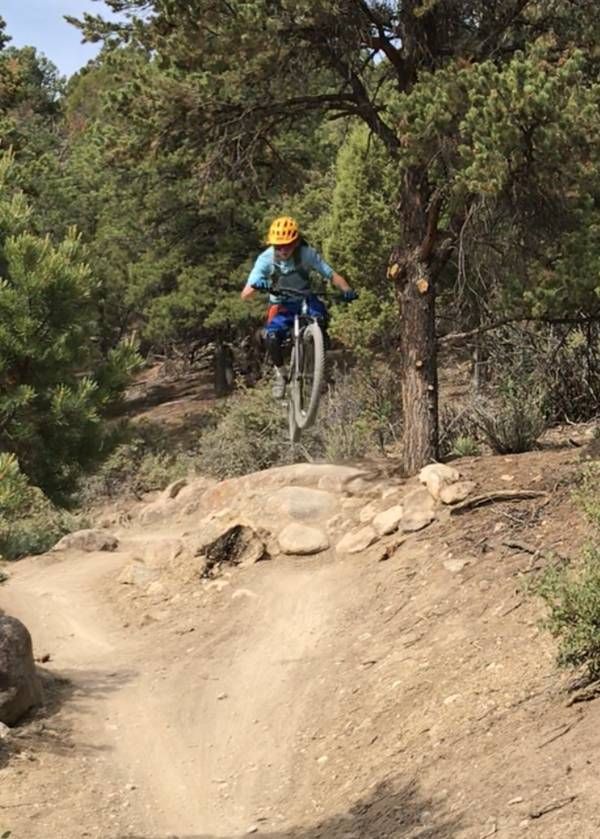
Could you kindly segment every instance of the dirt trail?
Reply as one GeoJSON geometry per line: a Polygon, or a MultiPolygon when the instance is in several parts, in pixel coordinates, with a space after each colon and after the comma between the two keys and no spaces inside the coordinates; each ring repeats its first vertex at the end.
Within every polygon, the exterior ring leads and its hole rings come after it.
{"type": "MultiPolygon", "coordinates": [[[[255,825],[279,825],[290,820],[293,800],[298,801],[296,736],[305,717],[314,714],[310,697],[323,672],[316,666],[321,647],[327,646],[340,585],[339,568],[310,562],[302,565],[283,562],[259,569],[260,583],[252,592],[252,570],[227,620],[209,630],[165,639],[159,648],[149,649],[145,637],[121,625],[102,596],[106,583],[124,563],[118,555],[99,554],[42,564],[34,560],[23,562],[0,592],[0,606],[25,621],[32,633],[36,651],[52,650],[53,668],[67,673],[80,693],[79,706],[70,713],[74,740],[109,754],[102,772],[137,790],[130,820],[144,836],[188,835],[217,837],[243,835],[255,825]],[[112,680],[118,690],[93,692],[99,683],[112,680]]],[[[47,836],[48,824],[39,823],[39,833],[28,832],[28,838],[47,836]]]]}

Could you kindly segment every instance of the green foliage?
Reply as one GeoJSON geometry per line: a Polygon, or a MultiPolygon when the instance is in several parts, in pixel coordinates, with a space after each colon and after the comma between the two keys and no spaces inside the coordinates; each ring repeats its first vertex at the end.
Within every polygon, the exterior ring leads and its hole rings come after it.
{"type": "Polygon", "coordinates": [[[117,496],[139,496],[147,492],[164,489],[170,483],[186,475],[193,467],[193,454],[188,454],[179,447],[174,445],[173,440],[167,429],[149,422],[144,422],[122,428],[119,433],[119,442],[93,475],[82,481],[78,497],[79,504],[85,508],[105,499],[117,496]]]}
{"type": "Polygon", "coordinates": [[[593,542],[585,551],[582,560],[572,567],[556,564],[546,570],[532,588],[545,602],[549,613],[542,624],[559,642],[557,661],[560,667],[582,670],[587,679],[594,680],[600,678],[600,552],[596,544],[600,526],[600,497],[598,493],[598,482],[600,471],[598,464],[591,464],[583,468],[574,497],[593,527],[593,542]]]}
{"type": "Polygon", "coordinates": [[[65,533],[82,526],[77,517],[55,507],[43,494],[39,489],[31,486],[22,472],[14,455],[0,452],[0,558],[11,560],[29,554],[43,553],[55,544],[65,533]]]}
{"type": "Polygon", "coordinates": [[[475,407],[477,423],[485,439],[495,453],[500,454],[522,453],[531,450],[547,426],[547,422],[544,408],[545,402],[545,394],[528,388],[526,383],[508,381],[493,403],[475,407]]]}
{"type": "Polygon", "coordinates": [[[324,248],[326,257],[338,268],[339,272],[348,276],[355,287],[372,291],[375,298],[389,305],[393,304],[392,285],[386,277],[388,255],[396,240],[394,202],[397,196],[397,168],[380,140],[369,133],[365,126],[357,125],[345,140],[338,153],[331,210],[327,219],[327,237],[324,248]]]}
{"type": "Polygon", "coordinates": [[[209,474],[221,479],[246,474],[263,469],[292,462],[294,455],[288,436],[288,426],[286,412],[282,403],[273,399],[268,385],[249,390],[243,389],[228,400],[215,428],[203,434],[200,440],[196,466],[200,472],[209,474]]]}
{"type": "Polygon", "coordinates": [[[399,329],[396,304],[389,298],[383,299],[372,290],[364,290],[358,300],[349,305],[340,305],[333,308],[330,329],[330,334],[359,357],[364,365],[376,353],[382,353],[391,359],[398,345],[398,333],[399,329]]]}
{"type": "Polygon", "coordinates": [[[81,469],[101,457],[107,438],[102,425],[102,412],[120,393],[139,363],[134,342],[125,342],[111,352],[105,360],[98,359],[94,352],[95,315],[91,300],[94,281],[89,268],[84,261],[80,239],[72,229],[64,240],[55,245],[48,237],[40,238],[27,230],[28,210],[20,194],[9,189],[10,156],[0,159],[0,182],[4,187],[0,200],[0,449],[17,455],[21,468],[34,484],[53,495],[72,489],[81,469]]]}
{"type": "Polygon", "coordinates": [[[546,571],[535,586],[535,591],[544,601],[549,611],[549,615],[543,624],[555,638],[559,638],[558,661],[559,666],[567,668],[584,668],[586,674],[592,681],[600,677],[600,551],[594,547],[586,551],[582,564],[575,569],[555,567],[546,571]]]}
{"type": "Polygon", "coordinates": [[[469,436],[457,436],[452,442],[450,450],[450,454],[456,457],[472,457],[480,454],[480,448],[477,440],[469,436]]]}
{"type": "Polygon", "coordinates": [[[335,461],[359,458],[373,452],[384,453],[388,446],[398,441],[401,428],[401,400],[394,369],[370,359],[346,373],[334,375],[334,382],[323,399],[320,407],[318,428],[316,433],[325,459],[335,461]]]}
{"type": "Polygon", "coordinates": [[[399,394],[394,374],[386,365],[368,364],[345,373],[334,371],[332,383],[322,397],[316,426],[302,435],[300,443],[294,446],[289,443],[287,414],[284,404],[271,398],[270,385],[262,385],[250,390],[242,389],[221,406],[214,429],[204,432],[200,438],[194,464],[197,470],[222,479],[292,462],[319,459],[338,461],[359,458],[376,451],[380,453],[397,441],[401,423],[399,394]]]}
{"type": "Polygon", "coordinates": [[[590,464],[582,469],[578,487],[574,496],[576,500],[597,532],[600,532],[600,495],[598,492],[598,484],[600,477],[600,466],[597,464],[590,464]]]}
{"type": "Polygon", "coordinates": [[[18,512],[32,503],[32,491],[25,475],[21,472],[17,459],[13,454],[5,453],[0,453],[0,517],[7,519],[14,519],[18,512]]]}

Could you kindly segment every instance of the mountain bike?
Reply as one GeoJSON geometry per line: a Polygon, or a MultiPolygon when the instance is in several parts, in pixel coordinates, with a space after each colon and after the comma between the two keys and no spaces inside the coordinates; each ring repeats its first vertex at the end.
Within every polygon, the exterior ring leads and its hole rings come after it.
{"type": "Polygon", "coordinates": [[[287,381],[287,411],[290,442],[297,442],[300,437],[301,431],[314,425],[320,401],[325,372],[325,345],[324,336],[319,317],[309,314],[308,299],[313,292],[284,288],[280,288],[277,292],[283,292],[302,299],[301,311],[295,314],[290,338],[291,350],[287,381]]]}

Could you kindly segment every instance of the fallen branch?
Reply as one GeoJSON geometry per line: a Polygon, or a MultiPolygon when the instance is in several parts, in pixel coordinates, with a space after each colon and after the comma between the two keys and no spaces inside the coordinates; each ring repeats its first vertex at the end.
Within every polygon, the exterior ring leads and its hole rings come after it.
{"type": "Polygon", "coordinates": [[[575,704],[594,701],[596,699],[600,696],[600,687],[595,686],[587,690],[583,690],[570,698],[566,703],[566,707],[570,707],[575,704]]]}
{"type": "Polygon", "coordinates": [[[549,813],[565,807],[574,802],[577,798],[576,794],[571,796],[567,797],[548,804],[538,810],[530,812],[530,818],[537,819],[549,813]]]}
{"type": "Polygon", "coordinates": [[[579,720],[566,724],[560,727],[558,731],[556,731],[547,739],[541,743],[538,747],[540,749],[546,746],[560,738],[566,734],[576,725],[579,720]]]}
{"type": "Polygon", "coordinates": [[[543,497],[547,497],[548,493],[543,491],[523,490],[500,490],[486,494],[476,496],[452,507],[450,510],[450,515],[456,515],[471,509],[490,503],[500,501],[523,500],[543,497]]]}
{"type": "Polygon", "coordinates": [[[509,539],[501,541],[501,545],[510,549],[529,554],[535,559],[539,557],[558,560],[563,564],[567,564],[570,562],[569,558],[555,551],[540,546],[538,547],[530,546],[518,540],[509,539]]]}

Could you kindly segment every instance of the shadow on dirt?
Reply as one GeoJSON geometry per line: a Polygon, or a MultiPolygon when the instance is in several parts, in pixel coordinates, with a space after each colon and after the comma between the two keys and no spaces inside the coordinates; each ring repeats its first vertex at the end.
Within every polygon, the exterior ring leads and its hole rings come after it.
{"type": "Polygon", "coordinates": [[[119,415],[131,416],[154,407],[161,406],[173,401],[211,401],[215,399],[214,386],[210,383],[199,381],[196,376],[186,379],[157,383],[146,386],[145,389],[132,387],[128,396],[121,404],[118,409],[119,415]]]}
{"type": "Polygon", "coordinates": [[[37,671],[42,681],[44,697],[43,704],[26,715],[12,730],[10,738],[0,749],[0,769],[7,765],[11,755],[26,750],[34,753],[49,753],[61,755],[76,754],[96,754],[108,750],[106,746],[74,740],[69,723],[58,713],[67,702],[71,711],[80,716],[93,712],[94,703],[119,690],[137,678],[138,674],[132,670],[109,671],[101,670],[53,672],[38,666],[37,671]]]}
{"type": "MultiPolygon", "coordinates": [[[[452,839],[462,826],[460,815],[444,813],[435,801],[421,796],[416,781],[400,786],[387,781],[378,785],[370,797],[358,800],[348,812],[323,821],[313,826],[287,829],[282,831],[274,829],[264,822],[254,834],[272,839],[398,839],[414,835],[417,828],[419,839],[452,839]]],[[[118,839],[241,839],[246,833],[224,836],[201,834],[192,835],[172,834],[162,837],[155,836],[123,835],[118,839]]]]}

